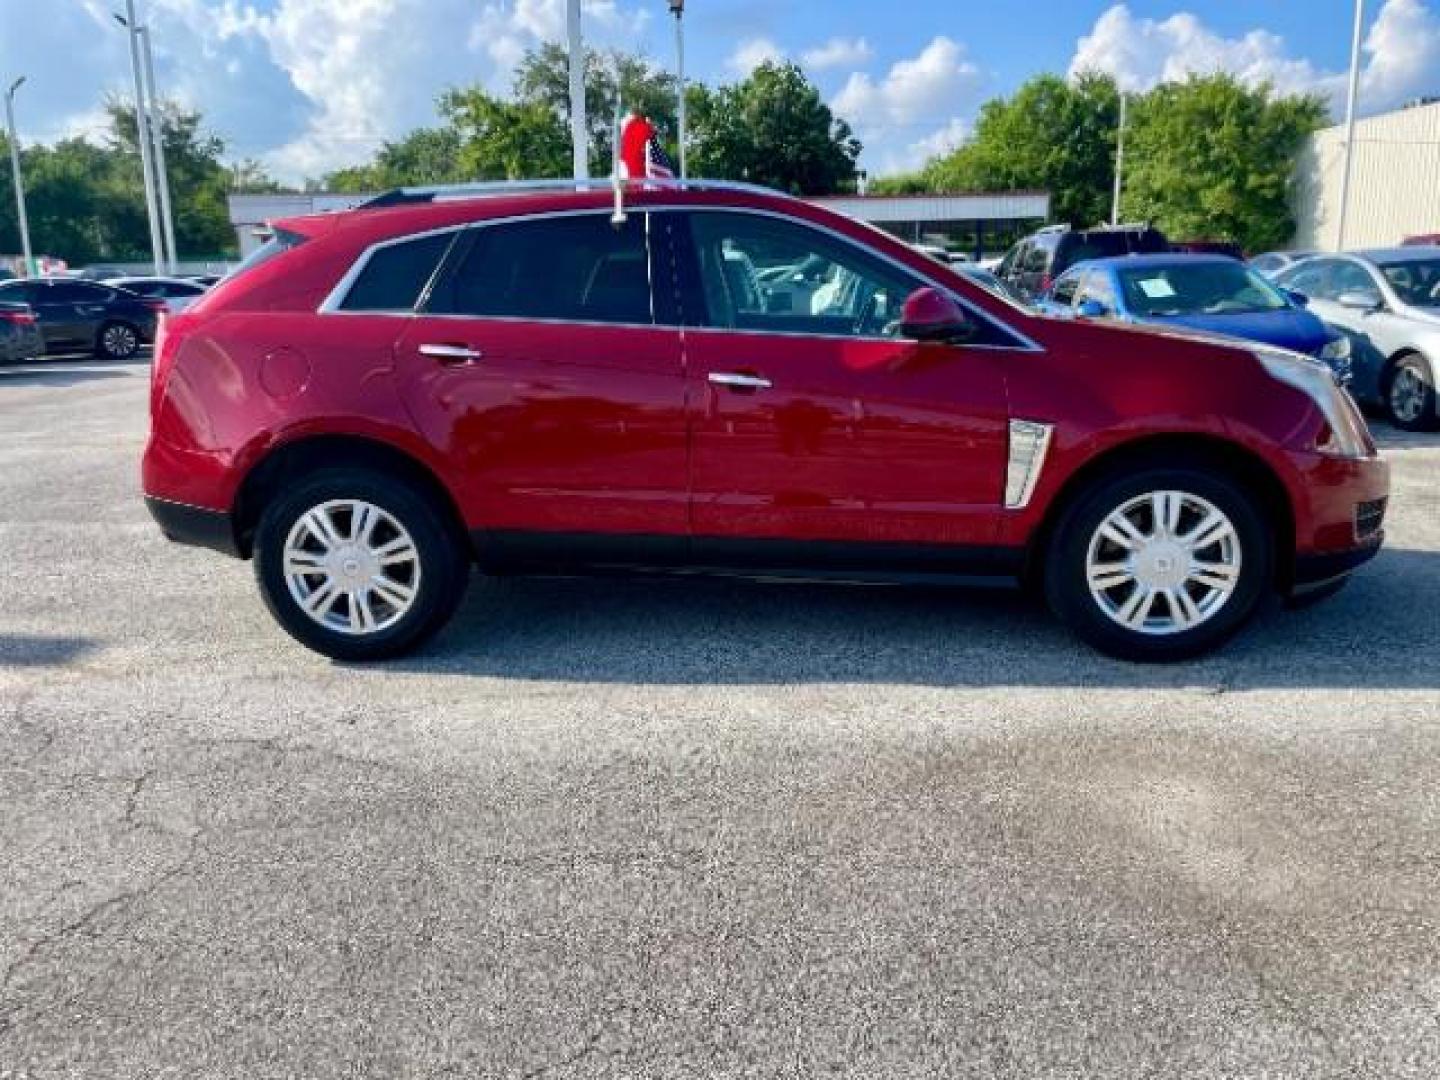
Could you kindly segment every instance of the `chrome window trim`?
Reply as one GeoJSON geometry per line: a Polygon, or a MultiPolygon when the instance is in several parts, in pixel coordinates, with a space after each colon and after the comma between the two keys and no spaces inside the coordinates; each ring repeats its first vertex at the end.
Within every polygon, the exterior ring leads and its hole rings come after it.
{"type": "MultiPolygon", "coordinates": [[[[537,220],[590,216],[610,217],[612,207],[529,212],[451,225],[379,241],[367,248],[321,303],[316,313],[323,314],[449,318],[586,326],[665,329],[685,332],[742,334],[752,336],[808,338],[826,340],[897,343],[908,339],[877,336],[832,335],[780,330],[750,330],[719,327],[584,321],[580,320],[428,313],[413,309],[409,311],[346,311],[340,306],[374,254],[385,248],[446,233],[461,232],[537,220]]],[[[1021,344],[1015,345],[962,345],[958,347],[1003,352],[1045,352],[1044,347],[1006,321],[978,306],[945,282],[926,272],[918,271],[886,253],[864,245],[835,229],[787,214],[764,208],[721,205],[664,204],[635,206],[630,213],[646,215],[647,251],[650,232],[649,215],[657,213],[731,213],[769,218],[814,230],[868,257],[878,259],[903,274],[944,291],[971,314],[996,327],[1021,344]]],[[[652,279],[651,304],[654,312],[655,298],[652,279]]],[[[653,276],[653,250],[649,270],[653,276]]]]}

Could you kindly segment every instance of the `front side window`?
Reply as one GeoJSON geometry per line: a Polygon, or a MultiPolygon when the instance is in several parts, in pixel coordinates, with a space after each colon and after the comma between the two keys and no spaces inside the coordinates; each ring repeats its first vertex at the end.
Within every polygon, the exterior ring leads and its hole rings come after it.
{"type": "Polygon", "coordinates": [[[1388,282],[1404,303],[1414,306],[1431,307],[1440,306],[1440,259],[1407,261],[1383,266],[1382,270],[1388,282]]]}
{"type": "Polygon", "coordinates": [[[457,234],[452,231],[391,244],[373,250],[340,306],[341,310],[356,312],[408,312],[414,309],[457,234]]]}
{"type": "Polygon", "coordinates": [[[832,336],[899,337],[903,303],[922,283],[839,240],[803,226],[762,216],[718,212],[694,214],[690,217],[708,326],[726,329],[832,336]]]}
{"type": "Polygon", "coordinates": [[[647,215],[633,213],[625,225],[617,227],[602,213],[505,223],[473,229],[470,246],[458,265],[436,284],[425,307],[428,313],[484,317],[642,325],[655,323],[651,294],[647,215]]]}
{"type": "Polygon", "coordinates": [[[1331,272],[1336,260],[1324,259],[1314,259],[1289,268],[1279,276],[1278,281],[1283,287],[1308,297],[1318,299],[1333,299],[1335,295],[1330,286],[1331,272]]]}
{"type": "Polygon", "coordinates": [[[1333,295],[1337,297],[1352,293],[1370,294],[1378,292],[1378,287],[1371,275],[1364,267],[1356,263],[1347,261],[1340,261],[1335,264],[1330,285],[1333,295]]]}

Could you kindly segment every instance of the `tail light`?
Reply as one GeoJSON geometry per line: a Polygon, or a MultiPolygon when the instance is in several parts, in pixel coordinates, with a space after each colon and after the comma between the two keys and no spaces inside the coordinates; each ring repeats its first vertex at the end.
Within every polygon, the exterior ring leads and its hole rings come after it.
{"type": "Polygon", "coordinates": [[[23,326],[36,324],[38,320],[32,311],[8,311],[0,311],[0,321],[23,326]]]}
{"type": "Polygon", "coordinates": [[[164,314],[168,311],[168,307],[166,303],[163,299],[149,298],[141,298],[140,303],[153,312],[158,315],[164,314]]]}

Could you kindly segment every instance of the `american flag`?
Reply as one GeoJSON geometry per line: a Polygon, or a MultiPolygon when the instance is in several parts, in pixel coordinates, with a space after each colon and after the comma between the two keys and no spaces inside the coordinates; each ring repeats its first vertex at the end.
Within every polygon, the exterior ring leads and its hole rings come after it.
{"type": "Polygon", "coordinates": [[[643,116],[632,113],[623,123],[620,136],[621,156],[624,177],[630,179],[675,179],[677,171],[675,165],[660,142],[656,128],[643,116]]]}

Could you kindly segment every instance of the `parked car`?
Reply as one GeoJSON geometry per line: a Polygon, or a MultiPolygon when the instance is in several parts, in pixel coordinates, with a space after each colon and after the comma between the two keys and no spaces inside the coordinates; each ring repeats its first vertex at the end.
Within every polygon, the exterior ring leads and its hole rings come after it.
{"type": "Polygon", "coordinates": [[[1127,225],[1113,228],[1107,227],[1076,231],[1067,226],[1054,226],[1043,229],[1016,245],[1005,257],[996,273],[1024,296],[1033,300],[1048,292],[1055,280],[1077,263],[1129,254],[1170,252],[1172,246],[1162,232],[1148,225],[1127,225]]]}
{"type": "Polygon", "coordinates": [[[125,290],[139,296],[163,301],[168,311],[173,314],[185,310],[207,291],[206,287],[192,280],[176,278],[153,277],[124,277],[109,279],[105,284],[125,290]]]}
{"type": "Polygon", "coordinates": [[[254,559],[260,592],[279,623],[303,644],[333,657],[360,661],[399,654],[433,634],[457,608],[473,563],[495,574],[631,569],[863,580],[993,581],[1034,584],[1080,637],[1111,654],[1158,662],[1211,650],[1245,625],[1266,595],[1334,588],[1380,548],[1389,474],[1352,400],[1313,361],[1270,347],[1033,315],[872,228],[804,201],[742,185],[703,181],[629,190],[628,216],[617,227],[607,188],[568,184],[405,190],[353,211],[278,222],[272,241],[192,308],[170,320],[152,371],[152,427],[142,469],[148,507],[168,537],[254,559]],[[763,274],[822,261],[824,286],[803,306],[770,289],[763,274]]]}
{"type": "Polygon", "coordinates": [[[1316,253],[1312,251],[1277,251],[1264,253],[1249,260],[1248,265],[1257,272],[1266,277],[1272,279],[1289,267],[1307,258],[1313,257],[1316,253]]]}
{"type": "Polygon", "coordinates": [[[1409,431],[1430,430],[1440,424],[1437,408],[1436,374],[1440,367],[1440,247],[1410,247],[1319,257],[1298,264],[1281,274],[1276,283],[1308,298],[1311,310],[1351,338],[1355,373],[1353,391],[1362,402],[1381,405],[1392,424],[1409,431]]]}
{"type": "Polygon", "coordinates": [[[1064,274],[1041,302],[1040,308],[1052,314],[1093,319],[1107,319],[1204,331],[1285,348],[1325,362],[1343,387],[1351,382],[1351,342],[1347,336],[1328,327],[1294,298],[1252,270],[1225,255],[1138,255],[1083,263],[1064,274]]]}
{"type": "Polygon", "coordinates": [[[1172,249],[1175,253],[1214,255],[1223,256],[1238,261],[1244,261],[1244,252],[1239,244],[1228,241],[1206,240],[1192,240],[1173,243],[1172,249]]]}
{"type": "Polygon", "coordinates": [[[1440,233],[1432,233],[1409,237],[1404,240],[1402,246],[1440,246],[1440,233]]]}
{"type": "Polygon", "coordinates": [[[47,353],[90,351],[105,359],[122,360],[134,357],[146,343],[153,342],[158,315],[166,309],[163,301],[143,298],[116,288],[80,279],[30,278],[0,284],[0,300],[26,303],[32,308],[39,323],[47,353]]]}
{"type": "Polygon", "coordinates": [[[39,357],[44,351],[43,341],[35,315],[29,304],[0,300],[0,362],[18,362],[39,357]]]}

